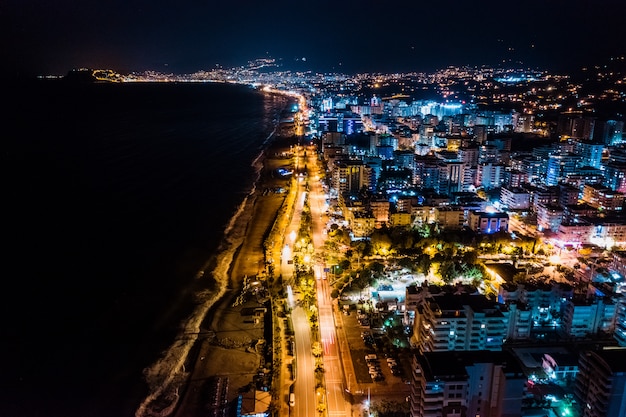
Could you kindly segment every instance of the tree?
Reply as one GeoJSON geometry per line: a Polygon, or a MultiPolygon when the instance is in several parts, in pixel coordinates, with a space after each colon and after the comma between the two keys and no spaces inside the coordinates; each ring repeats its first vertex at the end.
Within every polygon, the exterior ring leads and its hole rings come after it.
{"type": "Polygon", "coordinates": [[[382,254],[386,255],[390,251],[392,246],[392,242],[390,237],[384,230],[378,230],[373,232],[370,238],[371,243],[373,248],[373,252],[376,254],[382,254]]]}
{"type": "Polygon", "coordinates": [[[440,263],[438,273],[444,283],[450,283],[459,277],[460,272],[458,266],[457,268],[457,263],[451,260],[445,260],[440,263]]]}
{"type": "Polygon", "coordinates": [[[311,349],[311,353],[316,357],[321,357],[323,350],[321,344],[318,342],[314,342],[312,345],[311,349]]]}

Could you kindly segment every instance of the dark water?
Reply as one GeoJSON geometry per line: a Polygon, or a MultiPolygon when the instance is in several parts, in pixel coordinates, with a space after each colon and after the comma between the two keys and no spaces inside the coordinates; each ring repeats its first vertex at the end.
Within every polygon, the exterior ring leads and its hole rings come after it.
{"type": "Polygon", "coordinates": [[[1,336],[0,416],[131,416],[147,390],[140,374],[172,340],[182,317],[189,311],[196,272],[215,253],[227,222],[252,186],[254,175],[251,165],[274,126],[279,110],[286,105],[285,97],[264,95],[242,86],[203,84],[125,84],[65,85],[58,82],[8,87],[4,99],[10,109],[2,114],[2,138],[3,274],[1,336]]]}

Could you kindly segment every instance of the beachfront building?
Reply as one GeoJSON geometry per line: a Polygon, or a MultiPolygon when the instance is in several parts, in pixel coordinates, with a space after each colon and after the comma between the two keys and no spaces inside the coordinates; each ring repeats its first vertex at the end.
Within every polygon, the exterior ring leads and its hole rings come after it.
{"type": "MultiPolygon", "coordinates": [[[[259,390],[252,390],[239,395],[237,405],[237,417],[268,417],[270,414],[271,392],[259,390]]],[[[224,413],[215,413],[213,414],[209,412],[207,415],[227,415],[224,413]]]]}

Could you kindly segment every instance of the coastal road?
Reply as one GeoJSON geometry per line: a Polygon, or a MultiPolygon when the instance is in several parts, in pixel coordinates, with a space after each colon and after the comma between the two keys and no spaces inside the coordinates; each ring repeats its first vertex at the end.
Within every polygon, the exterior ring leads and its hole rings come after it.
{"type": "MultiPolygon", "coordinates": [[[[304,181],[303,177],[297,176],[295,179],[295,187],[296,193],[293,211],[291,218],[283,236],[283,240],[281,254],[280,272],[285,283],[293,285],[293,275],[294,271],[293,258],[293,253],[300,225],[301,215],[303,209],[306,196],[304,181]]],[[[302,158],[299,154],[300,152],[299,147],[296,147],[296,151],[294,170],[297,173],[302,166],[302,158]]]]}
{"type": "MultiPolygon", "coordinates": [[[[323,263],[319,262],[315,267],[316,273],[319,326],[323,351],[324,374],[326,391],[324,400],[327,406],[327,413],[328,417],[351,416],[351,405],[345,400],[344,393],[345,388],[342,364],[336,331],[333,309],[333,301],[331,297],[331,289],[327,281],[323,263]]],[[[315,150],[312,146],[308,149],[306,162],[310,172],[309,201],[311,209],[313,245],[318,259],[323,259],[323,247],[325,236],[323,232],[326,218],[326,200],[324,191],[320,183],[319,167],[315,150]]]]}
{"type": "Polygon", "coordinates": [[[326,399],[328,410],[328,416],[350,416],[350,405],[345,401],[344,394],[343,372],[338,341],[335,329],[332,300],[330,296],[330,292],[327,280],[317,280],[318,304],[319,320],[324,362],[326,393],[326,399]]]}
{"type": "MultiPolygon", "coordinates": [[[[305,311],[297,305],[292,311],[291,316],[294,330],[295,346],[295,381],[292,388],[295,398],[295,405],[288,406],[289,416],[308,417],[317,417],[317,402],[315,388],[315,364],[311,349],[311,328],[305,311]]],[[[297,237],[301,220],[301,215],[306,197],[305,177],[298,174],[304,165],[303,152],[299,145],[294,148],[295,195],[294,208],[284,232],[282,246],[280,268],[279,272],[282,276],[285,284],[294,287],[294,273],[293,252],[297,243],[297,237]]],[[[285,393],[285,404],[289,401],[289,393],[285,393]]]]}
{"type": "Polygon", "coordinates": [[[305,312],[301,307],[296,307],[292,313],[292,318],[294,329],[296,344],[296,380],[294,385],[295,401],[295,405],[290,408],[290,416],[305,417],[316,417],[315,378],[315,366],[314,359],[311,352],[311,338],[310,325],[305,312]]]}

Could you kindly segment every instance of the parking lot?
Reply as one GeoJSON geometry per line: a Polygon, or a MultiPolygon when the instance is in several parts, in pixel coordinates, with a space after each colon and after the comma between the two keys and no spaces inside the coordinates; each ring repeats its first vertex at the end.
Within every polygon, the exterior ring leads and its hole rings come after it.
{"type": "Polygon", "coordinates": [[[410,378],[410,354],[406,350],[393,348],[390,344],[387,336],[382,329],[372,328],[377,326],[375,319],[364,320],[364,315],[357,313],[357,305],[350,305],[349,314],[340,314],[349,348],[356,379],[360,392],[367,392],[368,388],[375,394],[390,395],[402,399],[409,395],[410,389],[408,382],[410,378]]]}

